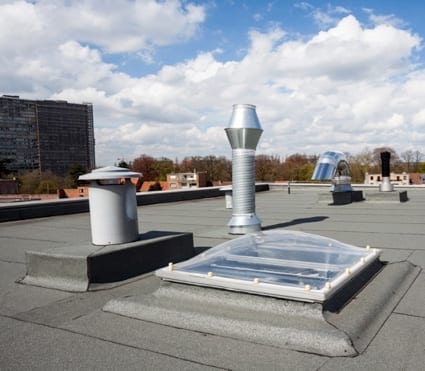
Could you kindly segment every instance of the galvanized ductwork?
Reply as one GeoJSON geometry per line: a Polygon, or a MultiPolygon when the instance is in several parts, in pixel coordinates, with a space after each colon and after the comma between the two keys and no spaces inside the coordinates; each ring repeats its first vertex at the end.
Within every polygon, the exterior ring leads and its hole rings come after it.
{"type": "Polygon", "coordinates": [[[347,160],[345,156],[342,152],[332,151],[327,151],[320,156],[313,173],[312,180],[328,180],[332,179],[332,183],[331,192],[352,192],[351,181],[351,176],[347,160]]]}
{"type": "Polygon", "coordinates": [[[261,220],[256,216],[255,211],[255,150],[263,130],[262,129],[256,113],[256,106],[248,104],[234,104],[233,111],[229,123],[229,127],[225,129],[229,141],[232,148],[232,204],[233,212],[232,217],[228,224],[230,234],[243,234],[261,230],[261,220]]]}

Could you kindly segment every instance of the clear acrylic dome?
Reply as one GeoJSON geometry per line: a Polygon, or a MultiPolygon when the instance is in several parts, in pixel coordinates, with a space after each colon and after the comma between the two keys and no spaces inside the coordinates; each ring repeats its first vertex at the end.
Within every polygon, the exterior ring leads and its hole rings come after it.
{"type": "Polygon", "coordinates": [[[163,268],[155,272],[158,276],[166,280],[271,296],[307,301],[316,301],[323,302],[371,263],[378,258],[380,251],[376,249],[362,248],[346,244],[326,237],[294,231],[274,230],[245,235],[236,239],[225,242],[187,261],[163,268]]]}

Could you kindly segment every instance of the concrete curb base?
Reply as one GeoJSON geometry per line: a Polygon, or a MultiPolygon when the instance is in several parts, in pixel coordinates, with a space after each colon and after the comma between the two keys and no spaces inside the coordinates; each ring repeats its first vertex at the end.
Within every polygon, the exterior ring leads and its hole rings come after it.
{"type": "Polygon", "coordinates": [[[341,192],[335,192],[319,193],[318,200],[319,203],[324,202],[322,203],[327,203],[330,205],[340,205],[351,204],[349,203],[364,201],[363,191],[359,190],[351,190],[353,191],[341,192]]]}
{"type": "Polygon", "coordinates": [[[409,199],[407,193],[407,191],[401,191],[379,192],[371,192],[367,191],[366,193],[365,191],[365,198],[367,202],[371,202],[392,203],[407,202],[409,199]]]}
{"type": "Polygon", "coordinates": [[[328,322],[345,333],[349,336],[356,350],[360,353],[364,351],[401,300],[411,285],[416,279],[421,271],[420,267],[414,265],[409,262],[405,261],[386,264],[384,268],[375,278],[370,281],[368,285],[353,298],[348,305],[343,308],[339,313],[327,311],[324,312],[325,317],[328,322]]]}
{"type": "Polygon", "coordinates": [[[170,262],[177,262],[189,259],[194,256],[193,233],[186,233],[159,231],[151,231],[140,235],[139,240],[129,243],[116,245],[96,246],[92,244],[54,248],[42,252],[26,251],[26,275],[19,283],[74,292],[83,292],[98,289],[111,287],[111,283],[120,282],[165,266],[170,262]]]}
{"type": "Polygon", "coordinates": [[[338,312],[330,313],[319,303],[306,303],[235,292],[167,282],[163,282],[160,288],[149,295],[128,297],[109,301],[104,307],[104,311],[168,326],[244,340],[256,343],[328,356],[355,356],[362,352],[390,314],[421,270],[406,261],[386,266],[369,285],[359,292],[351,302],[338,312]]]}

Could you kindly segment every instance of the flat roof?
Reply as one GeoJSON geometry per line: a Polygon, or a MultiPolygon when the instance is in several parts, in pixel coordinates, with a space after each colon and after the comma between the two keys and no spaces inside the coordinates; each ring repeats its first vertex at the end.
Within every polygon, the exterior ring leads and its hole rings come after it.
{"type": "MultiPolygon", "coordinates": [[[[112,369],[289,369],[319,369],[323,370],[356,369],[422,369],[425,362],[425,274],[421,272],[362,354],[356,357],[327,357],[259,344],[254,341],[215,335],[133,319],[102,311],[103,306],[112,299],[133,295],[149,295],[159,287],[160,279],[151,273],[135,278],[111,289],[79,293],[72,293],[19,284],[15,282],[25,275],[25,250],[39,251],[90,242],[89,213],[82,213],[0,223],[0,369],[7,369],[112,369]]],[[[408,192],[409,202],[357,202],[346,205],[332,206],[318,200],[319,194],[327,191],[322,187],[305,187],[291,184],[291,193],[284,187],[256,194],[256,213],[261,220],[264,231],[278,228],[317,234],[360,247],[368,245],[382,250],[381,259],[390,262],[409,261],[423,268],[425,264],[425,188],[402,188],[408,192]]],[[[140,232],[157,231],[192,232],[197,253],[236,237],[228,234],[227,223],[231,216],[231,210],[225,208],[224,197],[140,206],[138,209],[140,232]]]]}

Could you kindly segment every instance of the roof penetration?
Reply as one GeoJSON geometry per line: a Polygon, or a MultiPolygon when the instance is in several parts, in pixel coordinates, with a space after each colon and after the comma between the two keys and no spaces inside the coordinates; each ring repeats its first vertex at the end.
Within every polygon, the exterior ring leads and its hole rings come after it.
{"type": "Polygon", "coordinates": [[[275,230],[244,235],[238,238],[219,245],[189,260],[157,270],[155,274],[165,280],[203,286],[212,287],[308,302],[324,302],[378,258],[381,250],[353,246],[326,237],[294,231],[275,230]]]}

